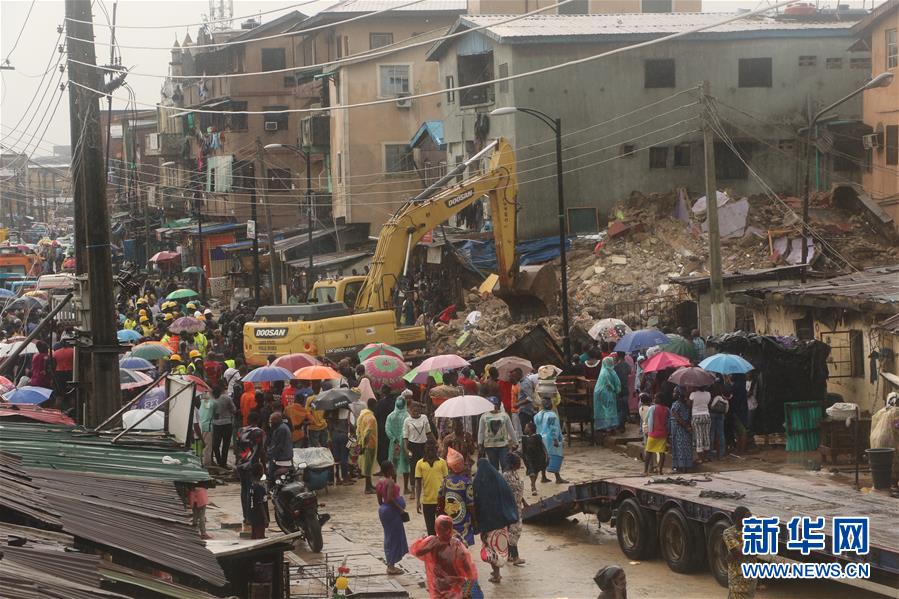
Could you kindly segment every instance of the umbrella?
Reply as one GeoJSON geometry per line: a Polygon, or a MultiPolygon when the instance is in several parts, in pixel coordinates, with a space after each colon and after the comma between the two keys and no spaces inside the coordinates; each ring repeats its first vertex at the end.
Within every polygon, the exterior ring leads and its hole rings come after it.
{"type": "Polygon", "coordinates": [[[360,399],[360,393],[347,389],[331,389],[318,394],[310,405],[313,410],[329,411],[350,406],[354,402],[360,399]]]}
{"type": "Polygon", "coordinates": [[[176,319],[169,325],[168,330],[173,333],[191,333],[191,334],[204,331],[206,327],[204,322],[192,316],[184,316],[176,319]]]}
{"type": "Polygon", "coordinates": [[[437,384],[443,384],[443,379],[442,372],[438,370],[433,370],[427,371],[416,368],[411,370],[403,376],[403,379],[411,383],[424,384],[426,383],[429,377],[433,377],[437,384]]]}
{"type": "Polygon", "coordinates": [[[423,361],[418,367],[420,371],[425,370],[435,370],[446,371],[461,368],[470,365],[468,361],[455,354],[444,354],[431,357],[423,361]]]}
{"type": "MultiPolygon", "coordinates": [[[[171,375],[172,378],[190,383],[194,383],[197,387],[197,391],[202,392],[207,392],[211,391],[211,387],[202,379],[197,376],[188,374],[186,375],[171,375]]],[[[166,379],[162,379],[157,385],[157,387],[165,388],[166,379]]]]}
{"type": "Polygon", "coordinates": [[[408,372],[408,367],[404,361],[394,356],[383,355],[372,357],[362,362],[366,374],[371,380],[372,385],[374,389],[380,389],[381,386],[386,385],[393,391],[400,391],[405,389],[405,382],[402,377],[408,372]]]}
{"type": "Polygon", "coordinates": [[[157,360],[171,356],[173,352],[164,344],[160,342],[151,341],[142,343],[133,347],[130,352],[130,356],[143,358],[147,360],[157,360]]]}
{"type": "Polygon", "coordinates": [[[8,289],[2,288],[0,288],[0,299],[7,298],[16,298],[17,296],[16,294],[8,289]]]}
{"type": "Polygon", "coordinates": [[[128,390],[146,386],[152,383],[154,379],[139,371],[120,368],[120,387],[124,390],[128,390]]]}
{"type": "Polygon", "coordinates": [[[243,382],[257,383],[281,381],[287,381],[295,378],[292,372],[283,367],[275,366],[265,366],[257,368],[245,375],[242,379],[243,382]]]}
{"type": "Polygon", "coordinates": [[[180,258],[180,254],[176,252],[165,251],[161,251],[152,256],[149,261],[157,263],[169,261],[174,260],[180,258]]]}
{"type": "Polygon", "coordinates": [[[205,272],[204,271],[201,267],[197,266],[191,266],[187,268],[186,268],[182,271],[184,275],[185,274],[202,274],[205,272]]]}
{"type": "Polygon", "coordinates": [[[41,300],[45,302],[49,301],[49,297],[47,292],[42,290],[32,290],[23,294],[23,296],[28,297],[33,297],[41,300]]]}
{"type": "Polygon", "coordinates": [[[24,386],[7,393],[2,396],[8,402],[16,404],[30,404],[35,405],[40,404],[48,400],[52,394],[52,390],[47,388],[32,386],[24,386]]]}
{"type": "MultiPolygon", "coordinates": [[[[155,370],[155,366],[147,359],[135,356],[129,356],[121,359],[120,362],[120,368],[137,371],[144,371],[155,370]]],[[[54,357],[56,356],[57,352],[54,352],[54,357]]]]}
{"type": "Polygon", "coordinates": [[[716,373],[725,374],[746,373],[754,369],[752,364],[738,355],[725,353],[720,353],[711,356],[703,360],[699,366],[705,370],[716,373]]]}
{"type": "MultiPolygon", "coordinates": [[[[322,380],[337,379],[341,378],[341,375],[330,367],[322,365],[313,365],[301,368],[295,371],[292,376],[288,377],[303,380],[322,380]]],[[[244,377],[244,381],[248,381],[248,377],[244,377]]]]}
{"type": "Polygon", "coordinates": [[[177,289],[166,296],[166,299],[171,301],[172,300],[187,299],[191,298],[198,297],[199,294],[195,291],[190,289],[183,288],[181,289],[177,289]]]}
{"type": "Polygon", "coordinates": [[[698,367],[683,367],[673,373],[668,380],[682,387],[704,387],[712,385],[715,381],[714,375],[698,367]]]}
{"type": "Polygon", "coordinates": [[[281,367],[293,372],[307,366],[313,366],[321,363],[311,355],[304,353],[295,353],[279,357],[273,361],[271,365],[281,367]]]}
{"type": "Polygon", "coordinates": [[[525,376],[533,371],[533,365],[529,360],[514,356],[507,356],[497,360],[491,365],[498,370],[500,378],[504,380],[508,380],[509,374],[516,369],[520,369],[525,376]]]}
{"type": "Polygon", "coordinates": [[[53,351],[53,357],[55,364],[55,368],[57,371],[68,372],[72,372],[74,365],[74,355],[75,351],[74,347],[64,347],[53,351]]]}
{"type": "MultiPolygon", "coordinates": [[[[0,358],[4,358],[12,354],[24,341],[18,341],[16,342],[9,342],[0,344],[0,358]]],[[[28,343],[24,350],[20,354],[20,356],[34,354],[38,353],[36,344],[32,343],[28,343]]]]}
{"type": "Polygon", "coordinates": [[[0,376],[0,388],[3,392],[7,392],[15,389],[15,384],[13,383],[7,378],[3,376],[0,376]]]}
{"type": "Polygon", "coordinates": [[[470,416],[478,416],[486,412],[492,411],[494,407],[493,403],[482,397],[474,395],[463,395],[448,399],[435,409],[435,417],[441,417],[450,418],[470,416]]]}
{"type": "Polygon", "coordinates": [[[641,368],[643,372],[655,372],[665,370],[669,368],[677,368],[690,366],[691,362],[686,358],[679,355],[668,352],[659,352],[646,360],[643,364],[641,368]]]}
{"type": "Polygon", "coordinates": [[[628,325],[621,320],[613,318],[606,318],[596,322],[588,331],[588,335],[595,340],[601,340],[610,342],[619,340],[627,334],[633,332],[628,325]]]}
{"type": "Polygon", "coordinates": [[[614,348],[614,351],[631,352],[652,347],[656,345],[665,344],[669,342],[668,337],[655,328],[647,328],[625,334],[617,343],[614,348]]]}
{"type": "Polygon", "coordinates": [[[166,399],[166,393],[165,388],[161,386],[157,386],[147,391],[138,401],[136,406],[133,407],[136,409],[151,409],[156,407],[166,399]]]}
{"type": "Polygon", "coordinates": [[[43,308],[47,303],[39,298],[31,296],[23,296],[7,304],[6,309],[9,310],[30,310],[43,308]]]}
{"type": "Polygon", "coordinates": [[[122,329],[117,332],[117,338],[120,343],[133,343],[142,339],[142,335],[138,332],[134,330],[130,329],[122,329]]]}
{"type": "Polygon", "coordinates": [[[403,355],[401,350],[393,346],[383,343],[372,343],[367,345],[357,353],[361,362],[369,358],[384,355],[390,355],[398,358],[403,359],[403,355]]]}
{"type": "Polygon", "coordinates": [[[663,351],[678,354],[693,361],[697,361],[697,353],[694,344],[690,341],[679,335],[673,334],[666,335],[669,339],[669,343],[660,344],[663,351]]]}

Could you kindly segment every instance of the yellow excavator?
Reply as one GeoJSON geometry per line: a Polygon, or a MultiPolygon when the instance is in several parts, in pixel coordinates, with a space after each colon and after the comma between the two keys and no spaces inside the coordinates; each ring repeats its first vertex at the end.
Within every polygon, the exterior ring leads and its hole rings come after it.
{"type": "Polygon", "coordinates": [[[249,365],[264,365],[269,357],[301,352],[333,359],[353,355],[368,343],[383,342],[409,351],[426,347],[425,327],[398,325],[395,308],[407,276],[412,248],[430,231],[476,201],[488,196],[497,257],[498,281],[492,293],[507,302],[514,319],[547,315],[557,303],[558,283],[554,269],[538,266],[519,268],[516,252],[517,177],[514,151],[505,139],[497,139],[400,207],[382,228],[368,274],[362,279],[355,277],[318,282],[310,295],[326,297],[328,301],[298,305],[261,307],[244,329],[244,354],[249,365]],[[458,175],[489,156],[486,170],[457,184],[451,184],[458,175]]]}

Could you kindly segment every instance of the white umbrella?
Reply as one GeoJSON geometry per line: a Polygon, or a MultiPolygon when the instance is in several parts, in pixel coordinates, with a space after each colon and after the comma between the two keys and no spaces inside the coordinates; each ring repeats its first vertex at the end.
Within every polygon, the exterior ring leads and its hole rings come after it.
{"type": "Polygon", "coordinates": [[[606,318],[596,322],[588,331],[588,335],[595,340],[612,341],[616,341],[628,333],[633,332],[626,323],[621,320],[613,318],[606,318]]]}
{"type": "MultiPolygon", "coordinates": [[[[0,357],[6,357],[12,354],[23,342],[4,343],[0,344],[0,357]]],[[[37,346],[33,343],[29,343],[19,355],[29,355],[38,353],[37,346]]]]}
{"type": "Polygon", "coordinates": [[[507,356],[497,360],[491,365],[498,370],[500,379],[507,380],[510,373],[516,369],[520,369],[523,375],[527,375],[533,371],[533,364],[527,359],[515,356],[507,356]]]}
{"type": "Polygon", "coordinates": [[[451,398],[443,402],[435,411],[435,416],[442,418],[452,418],[470,416],[478,416],[486,412],[492,411],[494,407],[493,403],[483,397],[474,395],[464,395],[451,398]]]}

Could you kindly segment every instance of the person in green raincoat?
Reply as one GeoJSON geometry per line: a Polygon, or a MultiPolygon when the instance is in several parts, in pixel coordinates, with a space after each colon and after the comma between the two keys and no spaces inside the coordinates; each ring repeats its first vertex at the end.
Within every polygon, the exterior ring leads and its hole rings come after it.
{"type": "Polygon", "coordinates": [[[602,366],[594,390],[593,404],[594,416],[594,431],[606,431],[618,428],[621,424],[618,411],[617,400],[621,385],[620,380],[614,369],[614,359],[610,356],[602,359],[602,366]]]}
{"type": "Polygon", "coordinates": [[[403,474],[404,494],[410,494],[409,481],[410,467],[406,453],[403,449],[403,424],[408,415],[406,407],[406,395],[400,395],[395,402],[395,408],[387,417],[385,427],[387,436],[389,440],[388,459],[394,464],[397,474],[403,474]]]}

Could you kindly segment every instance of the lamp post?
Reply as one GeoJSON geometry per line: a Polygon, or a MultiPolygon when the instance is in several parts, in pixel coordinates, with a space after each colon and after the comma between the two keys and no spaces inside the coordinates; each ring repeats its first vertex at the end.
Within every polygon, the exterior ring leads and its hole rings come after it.
{"type": "MultiPolygon", "coordinates": [[[[804,178],[804,190],[802,208],[803,234],[803,241],[801,251],[801,259],[803,266],[807,266],[808,258],[809,209],[810,179],[810,172],[812,156],[812,145],[816,124],[825,114],[861,93],[870,89],[888,87],[895,76],[890,72],[883,72],[872,79],[868,83],[822,109],[811,118],[806,131],[806,156],[804,178]]],[[[806,281],[806,268],[802,269],[802,282],[806,281]]]]}
{"type": "Polygon", "coordinates": [[[305,194],[304,193],[307,206],[308,254],[308,262],[306,282],[308,288],[307,291],[311,290],[313,283],[313,253],[312,249],[313,237],[313,213],[311,182],[311,165],[310,152],[298,145],[282,144],[269,144],[265,146],[265,150],[284,148],[295,152],[303,157],[305,164],[306,187],[305,194]]]}
{"type": "Polygon", "coordinates": [[[567,366],[571,364],[572,356],[569,331],[569,315],[567,265],[565,211],[565,205],[563,187],[562,144],[561,118],[553,118],[542,112],[534,109],[518,107],[502,107],[491,111],[490,116],[500,116],[521,112],[537,118],[549,127],[555,133],[556,165],[559,239],[561,278],[561,302],[563,326],[563,349],[567,366]]]}

